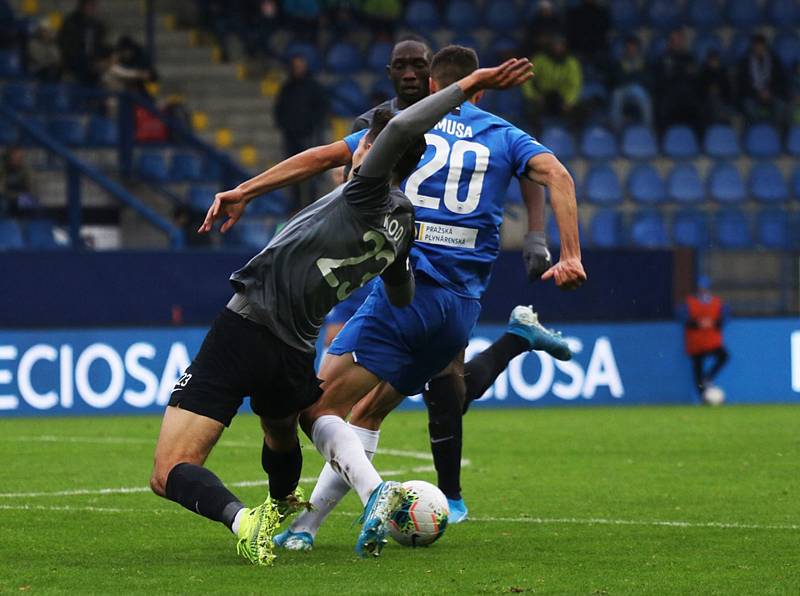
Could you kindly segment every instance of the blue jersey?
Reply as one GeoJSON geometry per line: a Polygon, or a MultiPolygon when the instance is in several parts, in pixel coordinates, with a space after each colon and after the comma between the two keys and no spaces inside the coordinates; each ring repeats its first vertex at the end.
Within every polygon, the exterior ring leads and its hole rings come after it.
{"type": "MultiPolygon", "coordinates": [[[[436,127],[425,135],[428,147],[416,170],[403,184],[403,190],[416,208],[416,241],[411,252],[411,262],[415,273],[427,275],[441,285],[464,297],[480,298],[488,284],[492,266],[499,252],[505,193],[512,178],[522,176],[530,158],[541,153],[552,153],[526,133],[502,119],[482,110],[470,103],[465,103],[441,120],[436,127]]],[[[365,130],[349,136],[344,140],[353,152],[365,130]]]]}

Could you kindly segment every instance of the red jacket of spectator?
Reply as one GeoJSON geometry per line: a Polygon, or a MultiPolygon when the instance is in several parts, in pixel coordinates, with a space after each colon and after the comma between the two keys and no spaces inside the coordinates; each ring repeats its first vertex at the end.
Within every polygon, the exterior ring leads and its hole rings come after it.
{"type": "Polygon", "coordinates": [[[695,296],[689,296],[686,300],[688,318],[686,323],[685,336],[685,342],[686,352],[691,356],[718,350],[723,344],[721,329],[723,317],[723,304],[721,299],[713,295],[707,300],[702,300],[695,296]]]}

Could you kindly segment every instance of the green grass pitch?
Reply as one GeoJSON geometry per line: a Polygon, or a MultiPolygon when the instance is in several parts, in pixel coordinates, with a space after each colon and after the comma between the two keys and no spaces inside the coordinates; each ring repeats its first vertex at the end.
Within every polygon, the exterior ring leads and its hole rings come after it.
{"type": "MultiPolygon", "coordinates": [[[[488,594],[516,592],[554,594],[800,594],[800,408],[790,406],[717,408],[605,408],[472,411],[465,419],[464,492],[473,520],[448,529],[441,541],[426,549],[406,549],[390,542],[378,560],[358,560],[353,552],[359,503],[350,494],[319,534],[313,553],[280,553],[274,568],[254,568],[236,556],[233,536],[225,529],[145,491],[159,419],[150,417],[0,420],[0,593],[72,593],[391,594],[488,594]]],[[[246,502],[255,504],[265,497],[258,426],[253,416],[241,416],[224,436],[207,464],[246,502]]],[[[427,453],[425,413],[396,413],[387,420],[376,462],[378,469],[395,473],[391,478],[435,480],[427,453]]],[[[307,447],[303,486],[309,490],[322,465],[318,454],[307,447]]]]}

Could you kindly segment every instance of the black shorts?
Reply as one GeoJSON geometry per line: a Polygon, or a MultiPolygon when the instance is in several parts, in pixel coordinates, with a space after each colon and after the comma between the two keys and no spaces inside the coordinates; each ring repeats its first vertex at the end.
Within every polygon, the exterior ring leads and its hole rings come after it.
{"type": "Polygon", "coordinates": [[[308,407],[318,400],[322,393],[314,367],[315,354],[297,350],[276,337],[268,328],[248,320],[226,308],[215,320],[194,360],[173,389],[169,404],[216,420],[228,427],[243,402],[244,397],[249,396],[252,410],[261,418],[276,419],[286,418],[308,407]]]}

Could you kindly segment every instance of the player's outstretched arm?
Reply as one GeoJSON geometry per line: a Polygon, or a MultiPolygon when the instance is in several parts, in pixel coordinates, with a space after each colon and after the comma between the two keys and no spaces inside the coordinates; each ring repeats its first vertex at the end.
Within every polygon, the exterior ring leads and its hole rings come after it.
{"type": "Polygon", "coordinates": [[[248,203],[255,197],[286,186],[300,182],[329,169],[349,163],[352,155],[345,141],[338,141],[333,143],[308,149],[289,158],[241,184],[233,189],[215,194],[215,199],[208,211],[205,220],[197,232],[206,233],[211,231],[216,220],[224,214],[228,218],[223,224],[220,230],[223,234],[240,219],[248,203]]]}
{"type": "Polygon", "coordinates": [[[404,110],[390,121],[376,139],[361,165],[360,174],[369,177],[388,177],[395,165],[414,138],[425,133],[451,110],[460,105],[469,97],[484,89],[506,89],[523,83],[533,76],[531,64],[527,59],[512,59],[495,68],[478,69],[471,74],[443,90],[433,94],[404,110]]]}
{"type": "Polygon", "coordinates": [[[552,266],[551,256],[547,244],[545,229],[545,199],[544,188],[540,185],[523,176],[519,181],[522,197],[526,207],[528,218],[528,232],[525,237],[523,248],[523,258],[530,281],[535,281],[552,266]]]}
{"type": "Polygon", "coordinates": [[[533,181],[548,187],[550,194],[551,205],[554,211],[559,229],[561,244],[560,258],[558,263],[549,269],[540,277],[544,280],[553,279],[557,286],[563,289],[577,289],[587,278],[581,262],[581,257],[575,189],[573,179],[564,166],[551,153],[540,153],[529,160],[526,175],[533,181]]]}

